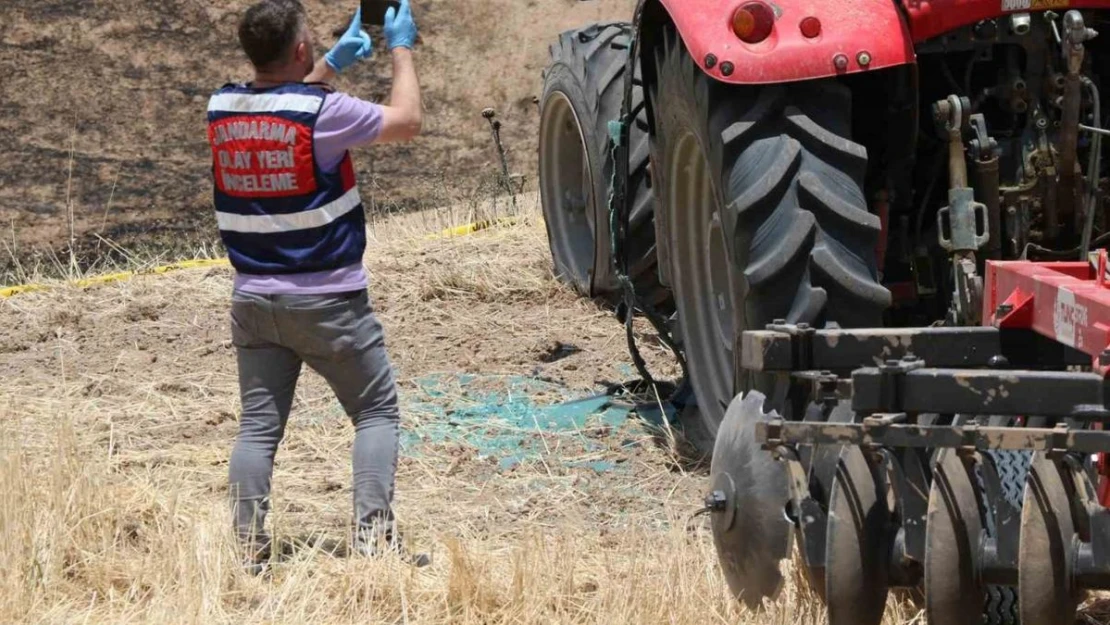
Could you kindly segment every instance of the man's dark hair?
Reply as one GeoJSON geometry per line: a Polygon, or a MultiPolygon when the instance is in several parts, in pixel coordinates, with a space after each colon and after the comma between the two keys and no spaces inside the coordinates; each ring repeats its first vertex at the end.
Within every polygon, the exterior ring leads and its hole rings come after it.
{"type": "Polygon", "coordinates": [[[259,69],[266,69],[288,59],[306,15],[303,5],[297,0],[262,0],[248,9],[240,23],[238,34],[241,45],[254,66],[259,69]]]}

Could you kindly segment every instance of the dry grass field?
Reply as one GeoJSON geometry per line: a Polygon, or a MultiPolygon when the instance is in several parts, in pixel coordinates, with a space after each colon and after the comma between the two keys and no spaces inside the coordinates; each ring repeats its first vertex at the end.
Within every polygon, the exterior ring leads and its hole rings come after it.
{"type": "MultiPolygon", "coordinates": [[[[397,501],[399,518],[412,543],[434,555],[431,567],[416,570],[393,560],[371,561],[342,555],[349,512],[349,426],[318,376],[304,376],[275,476],[274,532],[292,547],[270,577],[252,578],[238,569],[226,502],[226,469],[239,404],[227,327],[228,269],[182,271],[83,290],[66,287],[0,301],[0,622],[53,623],[116,622],[213,623],[217,622],[478,624],[497,623],[745,623],[802,625],[821,623],[819,604],[792,583],[778,602],[759,615],[744,612],[727,596],[704,519],[690,521],[706,485],[705,471],[676,454],[666,435],[632,420],[606,425],[590,421],[572,431],[525,428],[533,444],[508,467],[477,438],[441,440],[425,434],[449,426],[489,392],[511,403],[501,380],[543,380],[531,418],[552,403],[596,393],[600,384],[630,378],[620,325],[606,312],[564,290],[551,278],[543,227],[532,200],[514,224],[462,238],[428,239],[451,218],[440,212],[377,222],[366,263],[373,275],[373,295],[402,385],[405,431],[397,501]],[[431,393],[420,382],[436,375],[450,380],[431,393]],[[467,374],[480,374],[482,392],[458,382],[467,374]],[[549,363],[558,344],[582,350],[549,363]]],[[[672,373],[658,349],[648,346],[649,357],[662,374],[672,373]]],[[[895,607],[890,623],[911,622],[912,610],[895,607]]]]}
{"type": "MultiPolygon", "coordinates": [[[[244,573],[231,533],[225,481],[240,406],[227,317],[232,274],[225,266],[204,267],[82,288],[57,279],[119,269],[142,270],[177,257],[217,256],[203,115],[207,94],[225,81],[248,75],[234,40],[236,17],[250,1],[0,0],[0,285],[41,281],[51,288],[0,300],[0,623],[383,623],[388,624],[821,625],[824,609],[788,565],[783,595],[756,613],[740,607],[725,589],[705,517],[693,518],[707,486],[707,469],[666,425],[648,424],[597,397],[604,389],[633,379],[623,331],[610,312],[577,297],[552,278],[546,236],[534,193],[520,197],[518,210],[491,194],[496,155],[480,110],[491,105],[501,114],[512,168],[534,184],[538,92],[548,44],[563,30],[593,21],[628,17],[633,0],[413,0],[425,41],[417,56],[428,108],[426,135],[412,145],[368,149],[355,156],[372,223],[366,264],[401,388],[404,426],[395,506],[408,542],[433,556],[432,566],[416,570],[395,559],[370,560],[345,554],[350,510],[350,427],[322,378],[304,373],[275,473],[273,532],[284,547],[269,576],[244,573]],[[510,221],[467,237],[434,237],[447,226],[508,214],[510,221]]],[[[388,62],[381,55],[340,79],[339,87],[376,100],[387,94],[388,62]]],[[[307,0],[321,54],[354,2],[307,0]]],[[[660,378],[678,374],[663,348],[644,335],[645,356],[660,378]]],[[[917,609],[891,601],[885,625],[924,623],[917,609]]],[[[1081,615],[1079,624],[1110,622],[1096,607],[1081,615]]]]}

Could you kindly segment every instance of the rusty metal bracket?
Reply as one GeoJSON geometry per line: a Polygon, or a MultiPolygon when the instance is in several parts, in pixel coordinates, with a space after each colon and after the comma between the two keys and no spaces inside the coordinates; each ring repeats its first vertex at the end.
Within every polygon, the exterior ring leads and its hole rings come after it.
{"type": "Polygon", "coordinates": [[[926,546],[926,522],[931,475],[918,450],[909,449],[893,450],[879,447],[874,453],[879,463],[880,473],[886,487],[893,496],[895,515],[898,527],[898,533],[894,540],[890,572],[897,586],[915,586],[922,580],[926,546]]]}
{"type": "MultiPolygon", "coordinates": [[[[912,354],[908,354],[900,360],[889,360],[879,367],[878,408],[877,412],[887,413],[888,416],[879,422],[887,424],[891,423],[889,415],[902,413],[903,396],[905,391],[904,380],[906,374],[924,367],[924,362],[912,354]]],[[[875,427],[864,422],[865,427],[875,427]]]]}
{"type": "Polygon", "coordinates": [[[879,413],[864,418],[862,422],[865,428],[876,429],[885,427],[891,425],[903,423],[907,422],[908,416],[906,413],[891,413],[887,414],[879,413]]]}
{"type": "Polygon", "coordinates": [[[766,327],[768,331],[781,333],[790,337],[790,348],[792,359],[797,365],[796,370],[813,370],[813,339],[817,330],[805,323],[789,324],[784,320],[779,319],[766,327]]]}
{"type": "MultiPolygon", "coordinates": [[[[775,458],[786,465],[791,495],[787,517],[799,530],[799,536],[802,543],[801,550],[809,568],[823,568],[825,564],[825,553],[827,522],[827,514],[820,504],[812,497],[809,488],[809,477],[795,449],[786,445],[772,448],[775,458]]],[[[773,420],[767,424],[772,424],[779,420],[773,420]]]]}
{"type": "Polygon", "coordinates": [[[1076,551],[1074,578],[1079,586],[1089,588],[1110,588],[1110,509],[1103,506],[1099,500],[1097,489],[1088,472],[1072,456],[1067,459],[1064,464],[1071,477],[1071,481],[1074,486],[1077,512],[1081,512],[1080,524],[1085,525],[1086,540],[1078,543],[1076,551]]]}
{"type": "Polygon", "coordinates": [[[978,465],[985,494],[985,502],[994,520],[995,527],[1003,529],[996,530],[993,536],[987,536],[985,528],[979,540],[981,569],[980,576],[987,582],[1002,585],[1017,585],[1018,544],[1019,534],[1015,529],[1020,525],[1020,510],[1006,499],[997,467],[991,455],[976,452],[967,459],[978,465]]]}
{"type": "Polygon", "coordinates": [[[953,303],[955,316],[953,322],[957,325],[978,325],[982,322],[981,316],[983,296],[983,279],[978,273],[974,256],[955,259],[953,266],[955,281],[955,290],[953,303]]]}
{"type": "Polygon", "coordinates": [[[994,138],[990,137],[986,125],[985,116],[980,113],[969,116],[969,121],[971,129],[975,136],[969,143],[969,154],[975,161],[983,161],[990,160],[998,155],[1000,150],[997,142],[994,138]]]}
{"type": "Polygon", "coordinates": [[[990,240],[989,229],[985,229],[982,235],[978,234],[977,222],[990,223],[986,205],[975,201],[973,188],[968,187],[949,189],[949,206],[939,209],[937,216],[937,222],[939,243],[942,248],[950,253],[961,252],[973,252],[978,250],[990,240]],[[945,228],[946,220],[949,226],[945,228]]]}
{"type": "Polygon", "coordinates": [[[756,424],[757,439],[763,443],[763,449],[771,451],[778,461],[781,459],[781,454],[786,452],[779,450],[789,450],[782,438],[784,420],[780,418],[776,418],[760,423],[756,424]]]}

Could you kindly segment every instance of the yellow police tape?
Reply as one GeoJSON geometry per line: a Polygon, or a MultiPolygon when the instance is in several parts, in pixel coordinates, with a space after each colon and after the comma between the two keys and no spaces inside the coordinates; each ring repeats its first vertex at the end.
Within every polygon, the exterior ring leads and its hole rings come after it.
{"type": "MultiPolygon", "coordinates": [[[[216,259],[193,259],[156,267],[150,269],[122,272],[80,279],[66,283],[70,286],[82,289],[92,286],[124,281],[136,276],[164,274],[175,270],[221,266],[226,266],[230,263],[225,257],[216,259]]],[[[429,240],[464,236],[499,225],[511,225],[517,222],[515,218],[501,218],[482,221],[446,229],[437,234],[426,236],[429,240]]],[[[27,284],[12,287],[0,288],[0,300],[22,294],[50,290],[58,285],[27,284]]]]}
{"type": "MultiPolygon", "coordinates": [[[[67,285],[82,289],[97,285],[124,281],[136,276],[164,274],[176,270],[220,266],[227,266],[229,261],[225,258],[217,259],[201,259],[187,260],[153,268],[95,276],[67,282],[67,285]]],[[[49,290],[57,287],[53,285],[39,284],[29,284],[0,289],[0,298],[6,298],[21,294],[49,290]]]]}
{"type": "Polygon", "coordinates": [[[517,218],[513,217],[502,217],[504,218],[489,219],[464,225],[446,229],[437,234],[427,235],[424,239],[433,240],[465,236],[497,226],[502,226],[513,225],[517,222],[517,218]]]}

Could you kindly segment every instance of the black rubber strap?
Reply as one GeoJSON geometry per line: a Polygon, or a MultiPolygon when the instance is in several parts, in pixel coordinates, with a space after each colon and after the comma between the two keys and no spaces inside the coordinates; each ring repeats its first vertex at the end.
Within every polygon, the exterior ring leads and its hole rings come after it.
{"type": "MultiPolygon", "coordinates": [[[[666,320],[651,304],[641,299],[629,274],[629,258],[627,242],[630,225],[631,202],[628,193],[630,148],[629,144],[631,126],[635,121],[632,115],[632,98],[635,82],[636,61],[639,55],[639,26],[644,4],[642,1],[637,8],[634,19],[632,37],[625,69],[624,86],[620,118],[609,125],[610,148],[614,164],[609,199],[611,247],[613,252],[618,282],[622,292],[627,345],[635,368],[644,381],[654,388],[659,387],[649,370],[636,343],[634,328],[634,317],[637,310],[641,311],[653,326],[661,342],[671,350],[681,368],[683,382],[688,378],[686,361],[674,341],[666,320]]],[[[681,383],[674,386],[676,390],[670,394],[666,401],[672,402],[686,385],[681,383]]]]}

